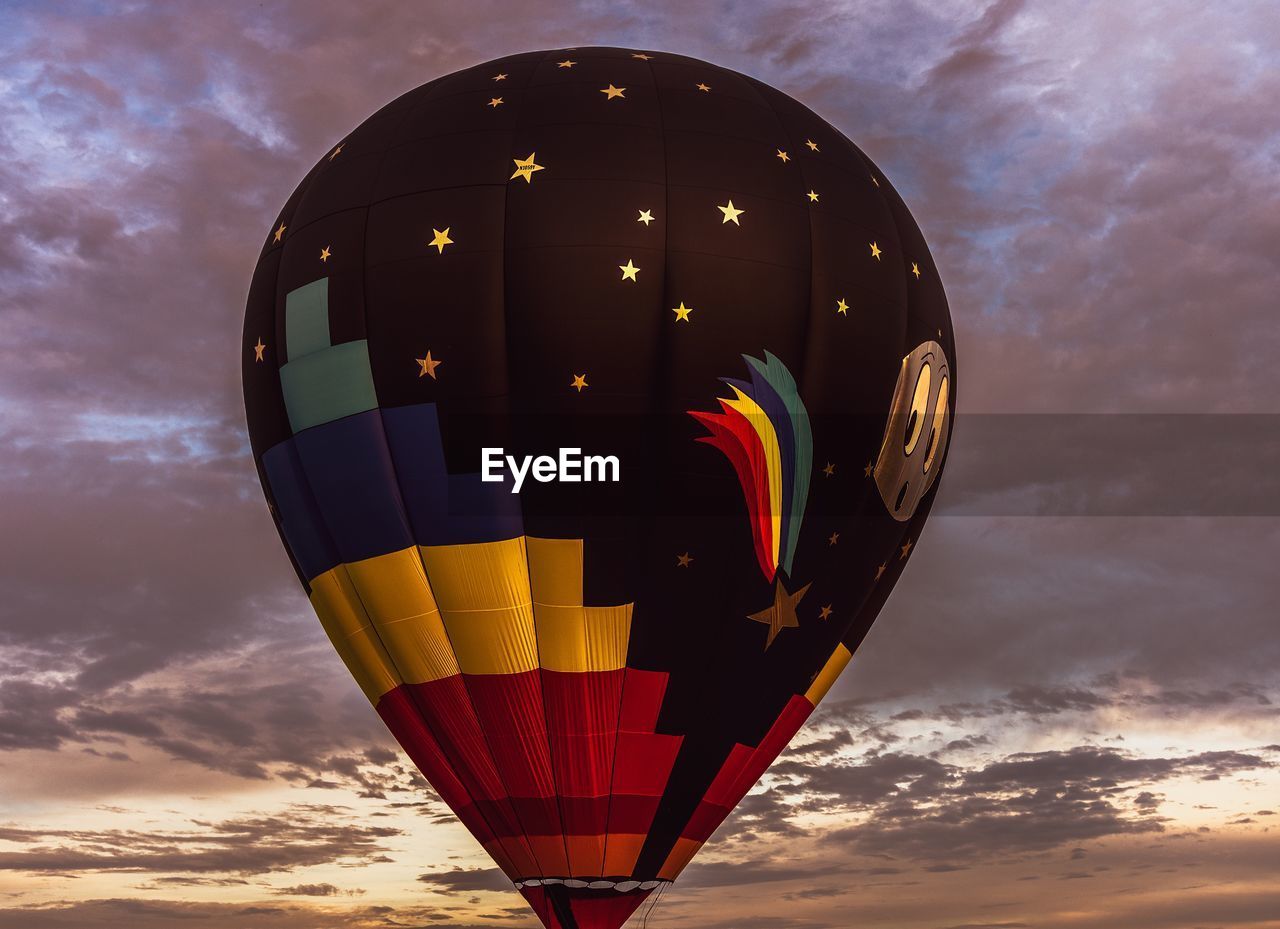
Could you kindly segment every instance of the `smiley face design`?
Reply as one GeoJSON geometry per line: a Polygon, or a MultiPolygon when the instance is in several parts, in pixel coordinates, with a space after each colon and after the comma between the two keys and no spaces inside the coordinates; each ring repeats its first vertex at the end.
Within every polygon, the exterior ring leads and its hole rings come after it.
{"type": "Polygon", "coordinates": [[[951,416],[949,407],[951,371],[944,349],[935,341],[926,341],[903,358],[894,392],[886,429],[874,470],[874,478],[885,506],[896,521],[907,521],[913,516],[920,501],[935,481],[945,457],[951,416]]]}

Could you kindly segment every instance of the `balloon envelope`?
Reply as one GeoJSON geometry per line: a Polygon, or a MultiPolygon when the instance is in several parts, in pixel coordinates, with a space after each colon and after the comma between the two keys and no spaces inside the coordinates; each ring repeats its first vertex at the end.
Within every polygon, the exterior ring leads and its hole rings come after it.
{"type": "Polygon", "coordinates": [[[244,326],[244,394],[255,461],[276,526],[316,612],[348,668],[409,756],[549,927],[617,928],[654,889],[675,879],[807,719],[857,648],[907,562],[936,492],[956,397],[952,328],[942,286],[919,229],[885,177],[850,141],[798,102],[754,79],[688,57],[607,47],[507,56],[428,83],[390,103],[325,152],[273,221],[252,280],[244,326]]]}

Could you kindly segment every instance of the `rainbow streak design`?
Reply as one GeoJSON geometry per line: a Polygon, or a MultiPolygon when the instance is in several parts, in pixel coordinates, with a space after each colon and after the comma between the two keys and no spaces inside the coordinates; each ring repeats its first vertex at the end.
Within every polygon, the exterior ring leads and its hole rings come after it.
{"type": "Polygon", "coordinates": [[[687,411],[712,433],[698,439],[720,449],[733,465],[744,492],[759,565],[766,579],[772,582],[780,567],[790,575],[809,490],[812,462],[812,437],[807,412],[792,374],[777,357],[766,351],[764,361],[745,355],[751,382],[721,378],[733,390],[734,398],[719,398],[723,413],[687,411]]]}

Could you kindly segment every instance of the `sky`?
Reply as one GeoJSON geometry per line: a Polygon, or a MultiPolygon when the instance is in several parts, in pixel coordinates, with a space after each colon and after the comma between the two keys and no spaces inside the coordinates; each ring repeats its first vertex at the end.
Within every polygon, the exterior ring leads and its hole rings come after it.
{"type": "Polygon", "coordinates": [[[755,76],[801,100],[860,145],[902,192],[929,241],[950,297],[962,387],[947,480],[908,570],[852,664],[805,730],[646,919],[653,929],[1277,929],[1280,920],[1280,637],[1278,633],[1280,311],[1280,7],[1269,3],[1015,2],[436,3],[65,3],[0,2],[0,929],[534,927],[536,920],[400,752],[325,640],[272,530],[249,454],[239,387],[240,330],[249,278],[267,228],[305,170],[372,111],[417,84],[509,52],[597,44],[694,55],[755,76]]]}

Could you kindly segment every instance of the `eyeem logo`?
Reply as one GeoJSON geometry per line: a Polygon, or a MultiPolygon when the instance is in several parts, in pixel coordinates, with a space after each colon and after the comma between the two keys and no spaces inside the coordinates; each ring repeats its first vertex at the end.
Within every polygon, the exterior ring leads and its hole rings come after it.
{"type": "Polygon", "coordinates": [[[547,455],[535,457],[527,455],[520,459],[504,453],[504,448],[483,447],[482,452],[481,480],[487,482],[500,482],[504,480],[503,469],[509,470],[513,478],[512,494],[519,493],[527,476],[531,476],[539,482],[591,482],[595,481],[616,482],[620,481],[620,462],[617,456],[583,455],[581,448],[560,448],[558,458],[547,455]]]}

